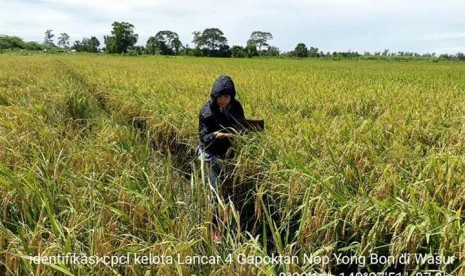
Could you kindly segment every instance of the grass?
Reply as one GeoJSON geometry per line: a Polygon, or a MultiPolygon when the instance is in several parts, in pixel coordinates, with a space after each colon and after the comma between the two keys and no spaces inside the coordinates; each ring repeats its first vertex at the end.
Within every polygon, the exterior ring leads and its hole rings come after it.
{"type": "Polygon", "coordinates": [[[399,256],[403,253],[427,253],[458,258],[453,264],[412,264],[399,268],[408,272],[437,270],[454,275],[464,274],[463,204],[464,200],[464,126],[465,66],[457,63],[409,63],[358,61],[211,59],[82,55],[72,56],[14,56],[0,56],[0,273],[5,274],[155,274],[275,274],[288,271],[303,272],[381,271],[395,269],[386,265],[357,266],[305,264],[255,265],[236,262],[239,255],[264,256],[272,254],[301,257],[306,254],[332,257],[336,253],[367,257],[370,253],[399,256]],[[232,75],[247,116],[265,118],[266,132],[236,138],[235,197],[214,207],[211,203],[212,196],[202,176],[203,169],[194,159],[199,108],[208,98],[213,80],[220,74],[232,75]],[[214,265],[164,264],[150,266],[137,264],[113,266],[102,263],[91,265],[38,265],[30,261],[30,256],[67,254],[119,256],[125,254],[177,256],[221,256],[221,262],[214,265]],[[224,243],[218,246],[210,240],[211,218],[215,212],[221,213],[226,225],[224,243]]]}

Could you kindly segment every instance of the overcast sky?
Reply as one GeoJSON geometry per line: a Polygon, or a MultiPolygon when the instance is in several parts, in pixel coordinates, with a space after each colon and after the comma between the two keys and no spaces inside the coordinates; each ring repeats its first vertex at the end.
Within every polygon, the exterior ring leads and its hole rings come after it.
{"type": "Polygon", "coordinates": [[[45,30],[52,29],[56,39],[63,31],[71,35],[71,41],[80,40],[84,37],[96,36],[103,45],[103,36],[111,33],[111,24],[115,21],[124,21],[132,23],[135,27],[135,31],[139,36],[138,45],[145,45],[146,40],[161,30],[170,30],[178,33],[183,44],[192,45],[193,31],[201,31],[207,28],[217,27],[223,31],[228,40],[229,45],[245,45],[252,31],[270,31],[274,37],[270,44],[276,46],[282,51],[290,51],[300,42],[326,51],[382,51],[388,48],[391,52],[404,51],[446,53],[453,54],[465,51],[465,0],[280,0],[199,1],[183,0],[138,0],[120,1],[98,0],[0,0],[0,34],[15,35],[29,41],[43,42],[45,30]]]}

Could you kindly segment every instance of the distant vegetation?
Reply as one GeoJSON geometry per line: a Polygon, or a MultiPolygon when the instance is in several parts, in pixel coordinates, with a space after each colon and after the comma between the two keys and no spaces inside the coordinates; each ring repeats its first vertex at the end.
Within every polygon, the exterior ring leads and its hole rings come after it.
{"type": "Polygon", "coordinates": [[[61,33],[56,44],[53,39],[54,35],[51,29],[46,30],[43,43],[33,42],[25,42],[21,37],[0,35],[0,53],[14,51],[45,51],[54,53],[67,52],[85,52],[136,55],[171,55],[244,58],[259,57],[325,58],[334,60],[347,59],[388,60],[408,60],[429,59],[434,61],[445,60],[465,60],[465,54],[460,52],[454,55],[444,54],[407,52],[403,51],[391,52],[387,49],[372,53],[368,52],[360,53],[351,51],[343,52],[325,52],[314,46],[309,47],[303,42],[298,43],[292,51],[282,52],[270,43],[274,36],[269,32],[261,31],[253,31],[244,46],[238,45],[229,46],[225,35],[219,28],[207,28],[202,31],[193,31],[193,47],[181,42],[177,33],[169,30],[163,30],[148,38],[144,45],[136,45],[139,36],[135,32],[133,24],[126,22],[113,22],[111,34],[105,35],[103,44],[94,36],[75,41],[70,46],[70,36],[66,33],[61,33]]]}

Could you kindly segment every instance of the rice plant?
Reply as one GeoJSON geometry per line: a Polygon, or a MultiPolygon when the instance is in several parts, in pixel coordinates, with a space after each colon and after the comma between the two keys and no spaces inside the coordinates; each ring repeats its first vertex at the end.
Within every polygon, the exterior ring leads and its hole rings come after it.
{"type": "Polygon", "coordinates": [[[31,274],[99,275],[116,274],[277,275],[282,272],[314,272],[325,273],[399,271],[408,273],[441,271],[447,275],[462,275],[465,271],[464,220],[465,184],[465,105],[465,65],[458,63],[292,60],[253,60],[102,56],[94,55],[58,56],[9,56],[0,56],[0,273],[12,275],[31,274]],[[236,158],[229,164],[232,196],[216,198],[205,181],[205,169],[195,156],[199,107],[208,100],[212,81],[220,74],[230,75],[234,80],[247,117],[265,118],[266,132],[235,137],[236,158]],[[221,217],[224,242],[218,245],[210,239],[211,220],[216,213],[221,217]],[[398,260],[403,256],[411,256],[412,261],[402,264],[369,262],[372,255],[398,260]],[[66,261],[37,262],[37,256],[68,256],[66,261]],[[353,260],[348,263],[338,263],[336,256],[353,260]],[[197,263],[189,259],[198,255],[197,263]],[[286,257],[299,260],[286,262],[286,257]]]}

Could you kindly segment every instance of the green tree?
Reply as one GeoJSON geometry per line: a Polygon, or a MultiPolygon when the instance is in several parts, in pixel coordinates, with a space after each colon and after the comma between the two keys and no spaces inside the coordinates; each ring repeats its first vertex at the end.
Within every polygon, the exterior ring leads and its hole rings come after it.
{"type": "Polygon", "coordinates": [[[303,43],[298,43],[293,52],[292,53],[293,56],[300,57],[307,57],[308,55],[308,50],[305,44],[303,43]]]}
{"type": "Polygon", "coordinates": [[[42,45],[37,42],[26,42],[26,49],[29,50],[44,50],[43,45],[42,45]]]}
{"type": "Polygon", "coordinates": [[[190,48],[189,44],[185,44],[187,45],[181,45],[179,52],[180,56],[181,55],[193,56],[194,54],[194,50],[191,48],[190,48]]]}
{"type": "Polygon", "coordinates": [[[213,56],[227,56],[227,53],[230,52],[229,46],[227,44],[227,40],[222,31],[217,28],[206,28],[201,34],[199,31],[193,32],[194,36],[193,42],[197,48],[202,49],[204,55],[213,56]]]}
{"type": "Polygon", "coordinates": [[[318,51],[319,49],[314,47],[310,47],[308,50],[308,56],[311,57],[319,57],[319,53],[318,51]]]}
{"type": "Polygon", "coordinates": [[[247,47],[246,45],[245,50],[247,57],[249,57],[258,56],[259,54],[257,50],[257,46],[256,46],[255,42],[249,39],[247,42],[247,47]]]}
{"type": "Polygon", "coordinates": [[[251,33],[250,38],[249,40],[253,42],[258,48],[259,53],[260,52],[262,51],[262,47],[269,47],[268,41],[274,38],[270,32],[255,31],[251,33]]]}
{"type": "Polygon", "coordinates": [[[275,57],[280,55],[280,53],[279,48],[278,48],[274,46],[270,46],[269,45],[268,50],[267,50],[263,52],[263,55],[271,57],[275,57]]]}
{"type": "Polygon", "coordinates": [[[89,39],[87,38],[83,38],[82,41],[82,51],[89,52],[94,52],[94,53],[98,52],[98,48],[100,45],[100,41],[94,36],[89,39]]]}
{"type": "Polygon", "coordinates": [[[70,36],[66,33],[61,33],[59,38],[58,39],[58,45],[63,48],[69,48],[69,42],[70,36]]]}
{"type": "Polygon", "coordinates": [[[112,25],[113,28],[111,32],[112,35],[108,36],[104,36],[104,39],[106,47],[106,51],[110,53],[126,53],[133,48],[138,38],[138,34],[134,34],[134,25],[127,22],[114,22],[112,25]]]}
{"type": "Polygon", "coordinates": [[[1,35],[0,38],[0,50],[11,49],[24,49],[27,47],[25,42],[20,38],[16,36],[11,36],[1,35]]]}
{"type": "Polygon", "coordinates": [[[116,40],[114,36],[104,36],[104,42],[105,46],[104,48],[105,52],[110,53],[119,53],[118,50],[116,40]]]}
{"type": "Polygon", "coordinates": [[[53,40],[54,34],[52,32],[54,31],[51,29],[47,29],[49,30],[46,30],[44,39],[44,43],[43,44],[48,47],[52,47],[55,46],[53,42],[53,40]]]}
{"type": "Polygon", "coordinates": [[[243,46],[234,45],[231,49],[232,57],[237,58],[243,58],[247,56],[247,54],[243,46]]]}
{"type": "Polygon", "coordinates": [[[231,51],[230,47],[226,44],[225,45],[221,45],[219,49],[218,50],[214,50],[212,51],[210,56],[217,57],[231,57],[232,54],[231,51]]]}
{"type": "Polygon", "coordinates": [[[456,58],[459,60],[465,60],[465,54],[460,52],[459,52],[456,54],[456,58]]]}
{"type": "Polygon", "coordinates": [[[159,45],[159,41],[153,36],[149,38],[146,43],[146,50],[148,54],[156,54],[158,53],[159,45]]]}
{"type": "Polygon", "coordinates": [[[100,41],[94,36],[92,36],[87,42],[85,45],[86,45],[86,49],[90,52],[97,52],[99,51],[100,41]]]}
{"type": "Polygon", "coordinates": [[[134,46],[131,50],[131,51],[127,52],[131,55],[141,55],[145,53],[146,51],[144,47],[142,46],[134,46]]]}
{"type": "Polygon", "coordinates": [[[192,33],[194,36],[194,37],[192,41],[196,47],[194,48],[201,48],[199,47],[203,46],[203,42],[200,40],[202,40],[201,35],[203,34],[199,31],[195,31],[192,33]]]}
{"type": "Polygon", "coordinates": [[[72,50],[75,50],[79,52],[82,51],[83,47],[81,41],[77,40],[76,40],[71,47],[72,50]]]}
{"type": "Polygon", "coordinates": [[[80,52],[94,52],[94,53],[98,52],[100,44],[99,40],[95,37],[91,37],[90,39],[86,38],[83,38],[82,41],[75,41],[73,46],[70,48],[80,52]]]}
{"type": "Polygon", "coordinates": [[[170,31],[167,30],[163,31],[159,31],[156,35],[151,37],[147,40],[146,45],[147,53],[151,54],[172,55],[179,54],[182,47],[182,44],[177,33],[170,31]]]}
{"type": "Polygon", "coordinates": [[[160,54],[165,55],[169,55],[178,54],[181,46],[182,45],[179,39],[179,37],[177,33],[167,30],[163,30],[165,31],[159,31],[155,36],[160,52],[160,54]]]}
{"type": "Polygon", "coordinates": [[[180,42],[179,38],[175,38],[171,43],[171,46],[173,50],[176,55],[180,53],[183,47],[183,45],[181,41],[180,42]]]}

